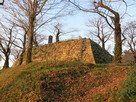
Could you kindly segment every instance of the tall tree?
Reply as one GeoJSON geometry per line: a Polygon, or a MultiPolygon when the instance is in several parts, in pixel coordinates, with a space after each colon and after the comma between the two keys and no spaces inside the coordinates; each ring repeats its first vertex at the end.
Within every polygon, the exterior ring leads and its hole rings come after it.
{"type": "Polygon", "coordinates": [[[62,24],[58,23],[58,24],[54,26],[55,30],[54,35],[55,33],[56,41],[57,42],[61,41],[60,40],[59,37],[60,37],[62,33],[61,28],[62,28],[62,24]]]}
{"type": "Polygon", "coordinates": [[[47,1],[48,0],[40,0],[42,1],[36,0],[23,0],[25,1],[21,3],[23,4],[20,3],[20,7],[23,7],[21,6],[26,7],[22,9],[25,10],[26,14],[28,18],[28,28],[29,26],[28,31],[28,43],[26,55],[26,64],[32,62],[32,50],[33,44],[34,30],[35,25],[36,17],[41,13],[44,6],[47,1]]]}
{"type": "Polygon", "coordinates": [[[20,66],[22,64],[25,56],[24,56],[26,49],[26,44],[27,40],[26,42],[27,38],[26,40],[27,35],[27,31],[24,27],[24,31],[25,31],[23,36],[23,40],[21,40],[22,44],[22,51],[20,55],[19,64],[20,66]]]}
{"type": "Polygon", "coordinates": [[[26,57],[25,58],[25,62],[26,64],[32,62],[32,50],[33,44],[37,45],[37,43],[36,39],[38,33],[37,32],[42,26],[49,22],[53,19],[57,17],[62,10],[59,9],[61,8],[54,9],[56,10],[56,14],[50,14],[52,13],[48,12],[56,7],[56,5],[60,4],[61,0],[55,1],[57,0],[49,0],[51,1],[45,0],[21,0],[23,1],[16,0],[12,0],[14,1],[10,3],[10,6],[8,6],[8,10],[9,14],[13,17],[13,21],[10,17],[9,19],[10,21],[15,23],[20,27],[23,29],[25,28],[24,32],[28,31],[27,32],[27,37],[24,37],[28,39],[27,43],[25,48],[26,48],[25,52],[26,57]],[[46,20],[42,18],[44,18],[46,14],[49,14],[46,20]]]}
{"type": "Polygon", "coordinates": [[[13,45],[14,41],[15,43],[16,38],[17,37],[13,36],[13,29],[14,25],[12,25],[12,26],[9,30],[5,25],[1,24],[1,26],[3,33],[0,34],[0,52],[3,53],[4,57],[3,57],[5,61],[4,64],[3,68],[9,68],[9,59],[13,45]]]}
{"type": "Polygon", "coordinates": [[[109,25],[114,31],[114,38],[115,42],[114,55],[114,63],[121,63],[122,50],[122,46],[121,31],[120,16],[120,14],[119,13],[108,6],[105,5],[103,0],[98,1],[100,2],[94,2],[94,4],[96,8],[97,12],[100,16],[104,17],[107,22],[109,25]],[[105,13],[100,11],[99,8],[104,8],[104,9],[109,11],[109,12],[113,14],[109,16],[112,21],[114,26],[112,26],[109,22],[107,16],[106,18],[107,14],[105,16],[105,13]]]}
{"type": "Polygon", "coordinates": [[[111,28],[110,30],[106,22],[100,17],[101,18],[91,19],[89,21],[88,27],[91,28],[90,33],[87,35],[90,35],[96,37],[97,39],[101,44],[102,48],[106,49],[105,48],[105,43],[109,40],[112,33],[111,28]]]}
{"type": "MultiPolygon", "coordinates": [[[[25,62],[26,64],[32,62],[32,53],[33,41],[34,37],[35,29],[39,14],[41,14],[40,18],[42,16],[44,15],[42,14],[44,6],[47,1],[47,0],[26,0],[18,1],[20,0],[15,0],[10,4],[13,5],[9,7],[13,9],[11,9],[12,11],[13,12],[8,12],[16,19],[14,19],[20,27],[20,24],[23,25],[23,30],[25,26],[26,29],[27,27],[27,29],[23,31],[27,32],[28,41],[27,44],[27,50],[25,50],[26,51],[26,55],[25,62]],[[13,7],[14,6],[16,7],[13,7]]],[[[26,33],[24,33],[24,38],[26,38],[26,33]]],[[[24,52],[24,51],[23,49],[23,54],[24,52]]]]}
{"type": "Polygon", "coordinates": [[[94,1],[93,4],[95,8],[86,8],[77,3],[76,0],[67,0],[75,6],[80,10],[84,11],[85,12],[96,13],[98,14],[105,19],[108,25],[113,29],[114,33],[115,46],[114,49],[114,63],[121,63],[122,49],[122,43],[121,34],[121,30],[120,17],[121,19],[119,12],[113,8],[112,3],[114,4],[116,3],[117,5],[117,2],[123,2],[126,6],[126,2],[123,0],[112,1],[112,0],[109,1],[101,0],[94,1]]]}
{"type": "Polygon", "coordinates": [[[64,30],[63,26],[64,27],[65,26],[61,23],[58,22],[52,25],[54,26],[50,28],[52,30],[47,30],[51,33],[54,34],[56,41],[57,42],[61,41],[60,40],[60,37],[65,35],[76,31],[76,30],[73,29],[68,31],[64,30]]]}

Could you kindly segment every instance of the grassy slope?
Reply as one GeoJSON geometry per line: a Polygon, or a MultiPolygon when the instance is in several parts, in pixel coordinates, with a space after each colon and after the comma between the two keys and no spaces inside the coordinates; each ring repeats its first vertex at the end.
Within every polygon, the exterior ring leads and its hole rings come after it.
{"type": "Polygon", "coordinates": [[[65,63],[65,64],[62,62],[58,63],[33,63],[26,66],[21,66],[14,68],[7,69],[0,71],[0,102],[58,102],[79,102],[77,101],[89,102],[93,101],[100,102],[104,102],[108,100],[111,101],[115,93],[114,91],[117,91],[120,87],[118,83],[123,80],[126,75],[126,71],[127,73],[131,68],[132,67],[122,66],[119,67],[115,66],[111,66],[97,65],[95,66],[91,65],[87,65],[79,63],[65,63]]]}

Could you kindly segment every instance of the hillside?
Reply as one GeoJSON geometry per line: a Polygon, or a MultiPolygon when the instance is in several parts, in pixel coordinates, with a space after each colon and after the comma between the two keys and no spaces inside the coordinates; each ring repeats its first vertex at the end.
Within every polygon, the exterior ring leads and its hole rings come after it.
{"type": "Polygon", "coordinates": [[[127,102],[122,100],[129,100],[130,102],[134,102],[135,100],[135,96],[136,90],[131,93],[135,93],[134,94],[127,97],[125,95],[125,90],[129,90],[129,92],[131,92],[130,87],[126,86],[128,82],[124,81],[125,79],[129,80],[129,85],[130,85],[134,86],[134,82],[132,83],[130,82],[134,79],[130,78],[136,75],[136,70],[135,73],[127,74],[126,73],[133,69],[134,70],[132,66],[126,66],[104,65],[100,65],[84,64],[77,62],[69,62],[65,63],[63,62],[51,63],[47,63],[43,62],[41,63],[32,63],[26,66],[24,65],[7,69],[0,71],[0,102],[107,102],[127,102]]]}

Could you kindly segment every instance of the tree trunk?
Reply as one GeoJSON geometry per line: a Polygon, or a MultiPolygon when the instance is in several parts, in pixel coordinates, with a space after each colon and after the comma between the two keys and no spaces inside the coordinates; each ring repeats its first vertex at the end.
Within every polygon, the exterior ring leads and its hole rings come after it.
{"type": "Polygon", "coordinates": [[[134,63],[136,63],[136,56],[135,52],[130,44],[130,49],[132,53],[134,59],[134,63]]]}
{"type": "Polygon", "coordinates": [[[34,46],[37,47],[38,45],[37,39],[35,34],[33,41],[34,46]]]}
{"type": "Polygon", "coordinates": [[[114,33],[115,41],[114,54],[114,61],[113,59],[114,63],[121,63],[122,51],[122,45],[121,34],[121,30],[120,19],[119,15],[116,15],[115,19],[114,17],[115,21],[115,35],[114,33]]]}
{"type": "Polygon", "coordinates": [[[136,63],[136,56],[134,54],[133,58],[134,56],[134,63],[136,63]]]}
{"type": "Polygon", "coordinates": [[[56,42],[59,42],[59,34],[61,33],[57,33],[56,38],[56,42]]]}
{"type": "Polygon", "coordinates": [[[21,55],[20,53],[19,65],[21,65],[23,63],[25,50],[26,50],[26,38],[27,32],[26,30],[24,36],[23,49],[21,55]]]}
{"type": "Polygon", "coordinates": [[[93,2],[98,5],[96,6],[99,6],[107,10],[113,14],[115,16],[113,17],[114,16],[109,16],[114,23],[114,27],[111,26],[106,17],[106,16],[103,15],[99,13],[102,17],[106,18],[106,20],[109,25],[113,30],[114,28],[114,35],[115,39],[114,37],[115,41],[114,53],[114,57],[113,62],[116,63],[121,63],[122,51],[122,47],[121,32],[120,17],[119,13],[115,11],[109,7],[105,5],[104,6],[102,1],[104,0],[99,1],[101,2],[93,2]]]}
{"type": "Polygon", "coordinates": [[[25,63],[27,64],[32,62],[32,54],[33,40],[34,26],[34,19],[35,18],[31,17],[29,19],[29,25],[28,38],[28,45],[26,53],[26,62],[25,63]]]}
{"type": "Polygon", "coordinates": [[[9,68],[9,56],[7,55],[5,55],[5,60],[3,68],[9,68]]]}
{"type": "Polygon", "coordinates": [[[102,48],[105,49],[105,43],[104,38],[101,42],[102,44],[102,48]]]}
{"type": "Polygon", "coordinates": [[[22,51],[21,55],[20,53],[19,65],[21,65],[23,63],[24,51],[22,51]]]}

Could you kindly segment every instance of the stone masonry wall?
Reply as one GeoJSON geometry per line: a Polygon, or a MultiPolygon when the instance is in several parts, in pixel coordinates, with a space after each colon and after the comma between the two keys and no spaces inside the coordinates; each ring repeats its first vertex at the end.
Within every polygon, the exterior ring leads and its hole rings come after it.
{"type": "MultiPolygon", "coordinates": [[[[32,61],[39,61],[37,62],[47,61],[51,62],[58,61],[80,61],[84,63],[90,63],[94,64],[96,63],[93,55],[92,50],[90,43],[90,40],[88,39],[77,39],[75,40],[61,41],[61,42],[46,44],[41,46],[35,47],[33,49],[32,61]]],[[[19,61],[18,62],[19,57],[12,66],[17,66],[19,61]]],[[[23,63],[24,65],[24,60],[23,63]]]]}
{"type": "Polygon", "coordinates": [[[86,39],[76,39],[78,40],[73,40],[65,41],[54,43],[48,44],[41,46],[33,48],[33,55],[32,60],[35,61],[80,61],[84,63],[91,63],[95,64],[94,56],[93,56],[90,44],[90,40],[86,39]]]}
{"type": "Polygon", "coordinates": [[[90,39],[91,44],[90,42],[92,49],[92,51],[94,56],[95,62],[100,64],[101,63],[111,63],[112,62],[112,58],[113,56],[111,54],[101,47],[99,46],[101,45],[99,45],[93,41],[91,40],[90,39]]]}

